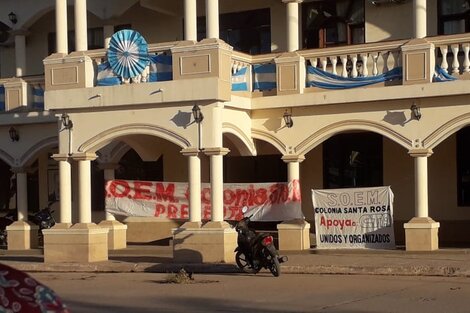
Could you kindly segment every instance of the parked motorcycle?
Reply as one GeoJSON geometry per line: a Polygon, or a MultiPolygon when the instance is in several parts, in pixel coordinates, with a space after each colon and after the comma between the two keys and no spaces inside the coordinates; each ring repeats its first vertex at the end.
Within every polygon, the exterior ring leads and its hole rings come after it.
{"type": "MultiPolygon", "coordinates": [[[[269,269],[272,274],[277,278],[281,273],[280,263],[286,262],[288,260],[287,256],[280,257],[278,252],[274,245],[274,241],[271,235],[264,233],[257,233],[248,226],[254,213],[253,215],[245,216],[237,223],[235,228],[238,234],[237,239],[238,246],[235,250],[236,254],[236,264],[243,272],[257,274],[262,268],[269,269]]],[[[244,215],[246,214],[248,209],[245,206],[242,210],[244,215]]]]}
{"type": "Polygon", "coordinates": [[[7,246],[7,232],[6,228],[10,225],[17,219],[17,215],[16,211],[12,211],[1,217],[0,218],[0,246],[7,246]]]}
{"type": "Polygon", "coordinates": [[[38,235],[38,242],[41,247],[43,244],[43,235],[42,230],[52,228],[55,224],[56,223],[54,218],[52,214],[55,211],[51,209],[49,204],[49,206],[48,206],[32,215],[29,215],[29,220],[35,224],[39,226],[38,235]]]}

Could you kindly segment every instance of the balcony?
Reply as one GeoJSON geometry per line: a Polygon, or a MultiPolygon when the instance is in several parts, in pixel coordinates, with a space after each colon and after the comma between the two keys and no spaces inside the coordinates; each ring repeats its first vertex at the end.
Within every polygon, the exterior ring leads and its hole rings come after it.
{"type": "MultiPolygon", "coordinates": [[[[52,55],[44,60],[45,71],[46,109],[50,109],[166,103],[203,100],[220,101],[230,101],[233,95],[250,98],[313,93],[340,94],[348,101],[344,94],[358,89],[384,87],[394,91],[389,97],[417,97],[412,88],[404,87],[452,80],[460,81],[469,79],[470,63],[469,59],[470,43],[470,34],[430,37],[425,39],[403,40],[321,49],[303,50],[290,53],[276,53],[253,56],[235,51],[221,40],[207,39],[197,43],[187,41],[149,44],[150,64],[139,77],[127,81],[117,77],[107,65],[105,49],[76,52],[66,55],[52,55]],[[395,87],[401,90],[397,95],[395,87]]],[[[465,85],[454,83],[452,88],[446,88],[447,93],[467,93],[465,85]]],[[[442,90],[431,91],[431,95],[438,95],[442,90]]],[[[380,100],[379,96],[370,96],[370,100],[380,100]]],[[[4,87],[9,84],[4,80],[4,87]]]]}

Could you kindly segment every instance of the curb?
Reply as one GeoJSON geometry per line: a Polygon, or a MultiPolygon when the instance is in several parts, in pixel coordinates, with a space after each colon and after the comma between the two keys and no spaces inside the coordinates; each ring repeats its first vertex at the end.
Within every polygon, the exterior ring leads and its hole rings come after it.
{"type": "MultiPolygon", "coordinates": [[[[242,273],[235,264],[219,264],[167,263],[162,264],[148,263],[98,263],[94,264],[80,263],[60,263],[54,264],[34,263],[7,261],[5,264],[26,272],[50,272],[101,273],[173,273],[177,272],[183,268],[188,272],[199,273],[221,274],[232,273],[242,273]]],[[[393,266],[379,267],[355,266],[314,265],[282,265],[281,270],[283,274],[303,274],[326,275],[368,275],[401,276],[428,276],[451,277],[470,277],[470,270],[457,267],[441,266],[393,266]]]]}

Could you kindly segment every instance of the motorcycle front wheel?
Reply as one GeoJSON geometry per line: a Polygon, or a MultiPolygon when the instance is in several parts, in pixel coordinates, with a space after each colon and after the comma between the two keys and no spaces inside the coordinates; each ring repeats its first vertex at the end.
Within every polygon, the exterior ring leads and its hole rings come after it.
{"type": "Polygon", "coordinates": [[[273,252],[268,250],[269,266],[268,264],[269,269],[273,276],[278,277],[280,276],[281,272],[280,264],[277,256],[276,253],[273,252]]]}
{"type": "Polygon", "coordinates": [[[245,254],[241,251],[237,251],[237,252],[235,257],[237,266],[240,268],[243,272],[251,274],[255,274],[259,272],[259,269],[257,269],[253,268],[245,254]]]}

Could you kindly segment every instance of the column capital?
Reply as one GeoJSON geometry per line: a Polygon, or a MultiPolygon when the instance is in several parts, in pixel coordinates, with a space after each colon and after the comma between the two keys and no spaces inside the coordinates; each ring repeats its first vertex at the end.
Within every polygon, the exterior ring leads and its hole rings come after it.
{"type": "Polygon", "coordinates": [[[50,157],[56,161],[69,161],[70,157],[70,155],[68,154],[54,154],[50,157]]]}
{"type": "Polygon", "coordinates": [[[84,153],[75,153],[71,156],[73,160],[80,161],[92,161],[96,159],[97,159],[98,156],[94,153],[86,152],[82,152],[84,153]]]}
{"type": "Polygon", "coordinates": [[[223,156],[229,153],[231,151],[227,148],[221,147],[215,147],[211,148],[204,148],[203,153],[209,156],[216,155],[221,155],[223,156]]]}
{"type": "Polygon", "coordinates": [[[181,150],[180,153],[185,156],[197,156],[199,154],[200,150],[197,148],[193,148],[189,147],[191,148],[186,148],[181,150]]]}
{"type": "Polygon", "coordinates": [[[432,155],[433,154],[433,150],[428,148],[423,148],[419,149],[412,149],[408,151],[408,154],[413,157],[428,157],[432,155]]]}
{"type": "Polygon", "coordinates": [[[286,4],[291,3],[299,3],[299,4],[303,2],[303,0],[282,0],[282,2],[286,4]]]}
{"type": "Polygon", "coordinates": [[[301,162],[305,160],[305,156],[303,155],[283,155],[281,159],[286,163],[297,162],[301,163],[301,162]]]}

